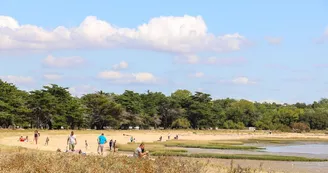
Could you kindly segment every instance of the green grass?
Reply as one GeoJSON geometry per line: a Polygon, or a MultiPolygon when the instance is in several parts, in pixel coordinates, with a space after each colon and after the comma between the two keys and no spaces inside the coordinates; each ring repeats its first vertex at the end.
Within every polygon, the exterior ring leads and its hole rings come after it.
{"type": "Polygon", "coordinates": [[[248,143],[256,143],[273,144],[290,144],[298,142],[328,142],[328,140],[327,139],[317,138],[297,138],[293,137],[295,138],[259,138],[244,140],[241,142],[248,143]]]}
{"type": "Polygon", "coordinates": [[[172,144],[169,143],[164,145],[167,147],[175,147],[192,148],[197,148],[210,149],[214,149],[231,150],[256,150],[263,149],[265,148],[261,148],[253,146],[234,145],[230,145],[214,144],[184,144],[182,143],[172,144]]]}
{"type": "Polygon", "coordinates": [[[305,157],[290,156],[270,155],[258,155],[240,154],[236,154],[232,155],[228,154],[209,154],[211,153],[205,154],[206,153],[200,154],[191,154],[181,153],[161,152],[156,152],[152,153],[152,156],[169,156],[182,157],[201,158],[208,158],[227,159],[239,159],[256,160],[260,160],[279,161],[290,161],[309,162],[321,162],[328,161],[328,159],[307,158],[305,157]]]}
{"type": "MultiPolygon", "coordinates": [[[[165,148],[165,146],[164,145],[154,144],[146,144],[145,149],[146,151],[153,152],[169,152],[180,153],[184,153],[188,151],[184,149],[171,149],[165,148]]],[[[130,144],[119,144],[118,146],[118,150],[121,151],[126,151],[131,152],[135,151],[135,149],[140,145],[136,143],[132,143],[130,144]]]]}

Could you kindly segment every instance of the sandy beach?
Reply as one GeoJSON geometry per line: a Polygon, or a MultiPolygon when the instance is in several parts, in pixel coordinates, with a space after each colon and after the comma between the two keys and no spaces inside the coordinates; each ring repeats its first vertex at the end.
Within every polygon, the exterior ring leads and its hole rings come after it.
{"type": "MultiPolygon", "coordinates": [[[[269,134],[265,132],[258,132],[254,133],[244,132],[210,132],[178,131],[75,131],[78,144],[76,145],[76,149],[80,149],[88,154],[97,154],[97,137],[103,132],[108,140],[112,139],[117,141],[118,144],[125,144],[129,142],[131,135],[135,138],[137,143],[140,142],[150,142],[157,141],[161,135],[164,141],[166,140],[169,133],[172,139],[175,135],[179,135],[179,140],[239,140],[257,138],[255,139],[264,138],[275,138],[286,139],[290,138],[310,139],[328,139],[328,136],[322,133],[309,133],[303,134],[287,133],[269,134]],[[85,139],[88,143],[88,150],[85,149],[85,139]]],[[[59,147],[62,151],[66,149],[68,136],[71,131],[41,131],[38,146],[33,141],[33,131],[16,130],[15,132],[11,132],[6,134],[2,133],[2,137],[0,139],[0,144],[10,146],[19,146],[34,149],[50,151],[56,151],[59,147]],[[29,136],[29,142],[19,142],[18,139],[21,136],[29,136]],[[47,136],[50,140],[49,143],[46,147],[45,143],[47,136]]],[[[259,168],[261,162],[265,170],[276,170],[290,172],[308,172],[311,170],[314,172],[322,172],[328,168],[325,166],[315,165],[320,163],[283,162],[271,161],[238,160],[237,160],[236,159],[235,164],[256,168],[259,168]],[[314,166],[316,170],[312,170],[314,166]]],[[[230,166],[230,160],[216,159],[209,159],[213,165],[224,166],[230,166]]],[[[108,143],[106,145],[105,154],[109,154],[109,148],[108,143]]]]}
{"type": "MultiPolygon", "coordinates": [[[[234,132],[230,133],[229,132],[223,133],[195,133],[191,131],[75,131],[75,136],[76,134],[78,144],[76,145],[76,149],[80,149],[88,153],[96,153],[98,145],[97,144],[97,137],[103,132],[109,142],[110,139],[116,140],[118,144],[125,144],[129,142],[131,135],[135,138],[137,143],[140,142],[150,142],[157,141],[161,135],[163,137],[163,141],[167,140],[169,133],[172,140],[175,135],[179,135],[179,140],[240,140],[244,139],[261,138],[282,138],[319,139],[328,139],[328,135],[323,134],[309,133],[304,134],[286,133],[273,134],[261,133],[234,132]],[[88,143],[88,150],[85,149],[85,139],[88,143]]],[[[0,144],[4,145],[13,146],[20,146],[28,148],[52,151],[56,151],[59,147],[61,150],[65,150],[67,145],[67,139],[71,131],[41,131],[38,146],[33,141],[33,132],[16,131],[10,135],[6,135],[6,137],[0,138],[0,144]],[[29,136],[29,142],[19,142],[18,139],[21,136],[29,136]],[[46,147],[45,143],[47,136],[50,140],[49,143],[46,147]]],[[[108,143],[106,147],[108,148],[108,143]]]]}

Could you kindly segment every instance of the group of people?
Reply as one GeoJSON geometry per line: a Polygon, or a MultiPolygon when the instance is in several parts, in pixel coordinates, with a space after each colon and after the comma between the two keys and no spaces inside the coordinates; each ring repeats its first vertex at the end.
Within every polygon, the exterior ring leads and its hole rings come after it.
{"type": "MultiPolygon", "coordinates": [[[[108,142],[106,137],[105,136],[103,132],[97,139],[98,146],[97,150],[98,154],[99,154],[103,155],[105,144],[108,142]]],[[[72,131],[67,140],[67,144],[69,151],[75,151],[75,147],[77,144],[77,140],[76,136],[73,131],[72,131]]],[[[109,142],[109,147],[111,152],[112,150],[115,152],[116,152],[116,140],[112,140],[112,138],[109,142]]],[[[89,145],[87,140],[85,140],[85,149],[88,150],[89,145]]]]}
{"type": "MultiPolygon", "coordinates": [[[[109,150],[112,151],[116,152],[116,140],[111,139],[109,142],[107,140],[103,132],[97,139],[98,147],[97,149],[97,153],[103,155],[104,151],[105,145],[108,142],[109,143],[109,150]]],[[[81,150],[75,150],[75,148],[77,144],[77,138],[73,131],[71,131],[71,132],[67,139],[67,144],[66,151],[64,152],[76,153],[85,155],[86,153],[81,150]]],[[[148,156],[149,156],[149,152],[145,150],[145,144],[141,143],[136,149],[133,154],[134,157],[139,158],[144,158],[148,156]]],[[[38,140],[40,136],[40,134],[36,129],[34,132],[34,137],[33,142],[34,140],[36,144],[38,144],[38,140]]],[[[20,142],[28,142],[28,136],[25,137],[25,139],[22,135],[19,139],[20,142]]],[[[50,140],[49,137],[47,137],[44,145],[48,145],[50,140]]],[[[88,145],[89,147],[87,140],[85,140],[85,149],[88,150],[88,145]]],[[[131,135],[130,142],[135,142],[135,138],[131,135]]],[[[57,148],[57,152],[61,152],[61,150],[57,148]]],[[[168,140],[170,140],[170,133],[168,136],[168,140]]],[[[173,139],[178,139],[178,134],[175,138],[173,139]]],[[[162,136],[161,135],[160,140],[161,141],[162,140],[162,136]]]]}

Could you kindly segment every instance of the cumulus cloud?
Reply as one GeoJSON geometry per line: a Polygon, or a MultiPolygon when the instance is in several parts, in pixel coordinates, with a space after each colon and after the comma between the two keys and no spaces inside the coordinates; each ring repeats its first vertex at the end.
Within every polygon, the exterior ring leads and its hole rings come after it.
{"type": "Polygon", "coordinates": [[[266,37],[265,39],[269,44],[273,45],[277,45],[281,44],[281,43],[283,40],[283,38],[279,37],[266,37]]]}
{"type": "Polygon", "coordinates": [[[185,15],[180,17],[170,16],[163,16],[150,19],[148,23],[142,24],[134,28],[124,28],[117,27],[110,23],[99,19],[95,16],[87,16],[79,26],[68,28],[64,26],[59,26],[51,30],[47,29],[31,24],[19,24],[19,22],[10,16],[0,16],[0,50],[41,50],[66,49],[105,49],[118,47],[162,51],[179,53],[183,53],[205,51],[222,52],[239,50],[247,42],[246,38],[238,33],[229,34],[217,36],[208,32],[206,23],[201,16],[191,16],[185,15]]]}
{"type": "Polygon", "coordinates": [[[237,77],[231,80],[220,80],[219,83],[226,83],[240,85],[245,85],[256,84],[256,82],[249,79],[249,78],[241,76],[242,77],[237,77]]]}
{"type": "Polygon", "coordinates": [[[196,72],[196,73],[189,75],[192,77],[199,78],[204,77],[205,74],[202,72],[196,72]]]}
{"type": "Polygon", "coordinates": [[[97,88],[89,85],[80,85],[78,86],[70,87],[68,90],[73,96],[80,97],[84,95],[84,94],[93,93],[97,91],[97,88]]]}
{"type": "Polygon", "coordinates": [[[183,56],[179,56],[175,57],[175,62],[185,64],[198,64],[217,65],[227,65],[242,64],[248,62],[246,61],[248,60],[243,57],[232,57],[220,58],[212,56],[210,57],[204,58],[203,56],[202,58],[196,55],[185,55],[183,56]]]}
{"type": "Polygon", "coordinates": [[[18,84],[29,84],[34,82],[33,78],[29,76],[18,76],[9,75],[5,76],[0,76],[0,79],[9,83],[18,84]]]}
{"type": "Polygon", "coordinates": [[[43,61],[43,65],[49,67],[59,68],[63,68],[74,67],[79,66],[85,63],[85,60],[81,57],[75,56],[77,57],[55,57],[51,55],[48,55],[43,61]]]}
{"type": "Polygon", "coordinates": [[[118,64],[113,65],[112,69],[113,67],[113,70],[120,70],[128,68],[128,63],[124,61],[122,61],[118,64]]]}
{"type": "Polygon", "coordinates": [[[43,78],[47,80],[58,80],[62,79],[62,76],[57,74],[47,74],[43,75],[43,78]]]}
{"type": "Polygon", "coordinates": [[[103,71],[98,74],[98,78],[108,80],[114,83],[128,84],[131,83],[146,83],[148,84],[153,83],[157,83],[158,81],[158,79],[151,73],[146,72],[134,73],[124,73],[117,71],[103,71]]]}

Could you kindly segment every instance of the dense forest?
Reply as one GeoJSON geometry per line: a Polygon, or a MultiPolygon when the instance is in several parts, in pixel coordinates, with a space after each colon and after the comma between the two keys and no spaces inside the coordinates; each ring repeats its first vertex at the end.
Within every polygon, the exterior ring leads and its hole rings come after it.
{"type": "Polygon", "coordinates": [[[137,93],[127,90],[121,95],[101,91],[84,95],[80,98],[74,97],[68,92],[68,89],[57,85],[44,86],[43,89],[29,92],[20,90],[12,84],[0,80],[0,126],[3,128],[13,127],[30,128],[41,128],[58,129],[63,127],[73,129],[90,128],[105,129],[103,128],[123,129],[138,126],[142,129],[156,128],[175,129],[189,128],[198,129],[222,128],[225,129],[243,129],[246,127],[256,127],[256,129],[289,131],[293,130],[302,131],[307,131],[311,129],[317,129],[322,130],[328,128],[328,99],[322,99],[318,102],[314,102],[310,104],[301,103],[289,104],[262,103],[231,99],[230,98],[213,100],[209,94],[200,92],[192,93],[187,90],[177,90],[169,96],[167,96],[160,92],[155,92],[137,93]]]}

